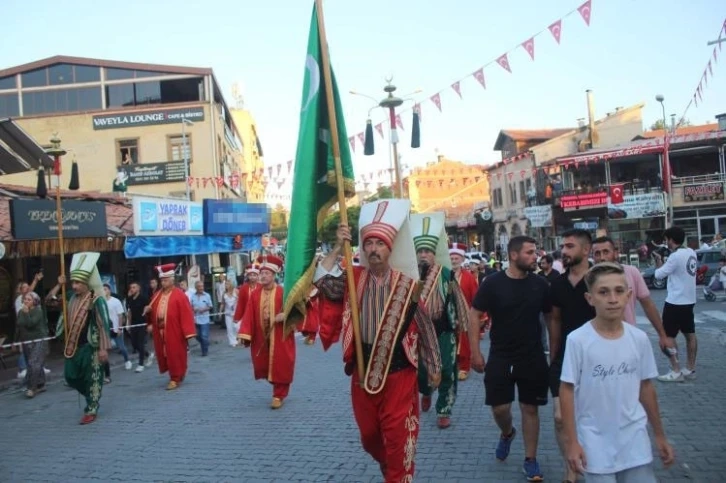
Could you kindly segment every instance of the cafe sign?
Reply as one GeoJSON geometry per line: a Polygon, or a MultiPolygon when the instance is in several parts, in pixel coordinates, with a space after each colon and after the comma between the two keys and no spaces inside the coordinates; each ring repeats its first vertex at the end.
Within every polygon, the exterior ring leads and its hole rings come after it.
{"type": "Polygon", "coordinates": [[[134,197],[133,202],[134,234],[138,236],[162,236],[203,235],[203,212],[202,203],[171,199],[159,199],[134,197]]]}
{"type": "Polygon", "coordinates": [[[724,187],[723,183],[704,183],[698,184],[687,185],[683,187],[683,198],[685,202],[719,201],[723,201],[725,199],[724,192],[724,187]]]}
{"type": "Polygon", "coordinates": [[[185,120],[189,120],[195,122],[204,121],[204,107],[189,107],[178,109],[162,109],[111,114],[106,114],[93,116],[92,121],[94,130],[112,129],[155,125],[168,124],[180,124],[185,120]]]}
{"type": "Polygon", "coordinates": [[[603,191],[604,192],[587,193],[568,195],[564,195],[560,197],[560,206],[565,211],[570,211],[582,209],[604,208],[607,204],[608,193],[603,191]]]}
{"type": "MultiPolygon", "coordinates": [[[[52,200],[13,199],[9,201],[10,205],[11,226],[13,237],[18,240],[54,239],[58,237],[58,219],[56,207],[56,202],[52,200]]],[[[68,238],[96,238],[109,236],[106,217],[105,204],[100,202],[69,200],[63,200],[61,206],[61,219],[63,227],[63,237],[68,238]]]]}
{"type": "Polygon", "coordinates": [[[175,182],[181,182],[185,181],[186,174],[184,161],[173,161],[171,162],[146,163],[131,165],[125,165],[121,166],[117,169],[117,173],[125,178],[125,182],[127,186],[168,183],[175,182]]]}

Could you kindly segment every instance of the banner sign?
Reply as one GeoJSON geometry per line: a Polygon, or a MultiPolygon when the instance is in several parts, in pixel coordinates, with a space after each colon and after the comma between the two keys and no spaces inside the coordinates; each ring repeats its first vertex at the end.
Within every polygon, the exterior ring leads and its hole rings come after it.
{"type": "Polygon", "coordinates": [[[268,233],[270,229],[270,211],[268,205],[263,203],[247,203],[236,200],[219,200],[205,199],[203,203],[204,213],[204,233],[208,235],[251,235],[268,233]]]}
{"type": "MultiPolygon", "coordinates": [[[[56,208],[56,202],[52,200],[28,199],[10,199],[11,230],[14,238],[20,240],[54,239],[58,237],[58,222],[56,208]]],[[[68,200],[62,200],[62,211],[63,237],[68,238],[106,238],[108,234],[105,203],[99,202],[68,200]]]]}
{"type": "Polygon", "coordinates": [[[158,257],[182,255],[200,255],[216,253],[236,253],[254,251],[260,251],[262,247],[261,236],[243,236],[241,248],[235,249],[233,245],[234,241],[231,236],[159,236],[155,237],[127,237],[124,247],[124,254],[127,259],[135,258],[158,257]]]}
{"type": "Polygon", "coordinates": [[[724,194],[724,187],[723,183],[703,183],[699,184],[687,185],[683,187],[683,198],[685,202],[716,201],[722,201],[725,199],[724,194]]]}
{"type": "Polygon", "coordinates": [[[133,200],[134,234],[141,236],[203,235],[203,214],[202,203],[173,199],[159,199],[135,197],[133,200]]]}
{"type": "Polygon", "coordinates": [[[119,166],[116,171],[123,176],[127,186],[137,185],[156,184],[185,181],[185,165],[184,161],[174,161],[170,162],[148,163],[119,166]]]}
{"type": "Polygon", "coordinates": [[[553,223],[552,206],[550,205],[543,205],[541,206],[533,206],[524,208],[524,215],[530,222],[532,228],[536,228],[551,227],[553,223]]]}
{"type": "Polygon", "coordinates": [[[612,220],[627,219],[634,219],[651,218],[665,216],[666,212],[664,194],[661,192],[653,193],[629,195],[624,196],[623,203],[608,205],[608,218],[612,220]]]}
{"type": "Polygon", "coordinates": [[[560,197],[560,205],[563,210],[568,211],[576,210],[582,208],[586,209],[606,207],[608,194],[604,192],[589,193],[569,195],[564,195],[560,197]]]}
{"type": "Polygon", "coordinates": [[[146,126],[153,125],[182,123],[183,119],[187,119],[195,122],[204,121],[204,107],[189,107],[180,109],[161,109],[146,111],[140,111],[127,113],[107,114],[93,116],[93,129],[98,130],[146,126]]]}

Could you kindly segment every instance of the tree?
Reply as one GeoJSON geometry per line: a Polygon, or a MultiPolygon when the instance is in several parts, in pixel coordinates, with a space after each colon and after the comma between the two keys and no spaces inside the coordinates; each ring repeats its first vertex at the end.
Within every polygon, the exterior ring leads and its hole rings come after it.
{"type": "Polygon", "coordinates": [[[383,186],[378,188],[376,193],[372,195],[365,199],[366,202],[371,202],[376,201],[380,199],[387,199],[394,198],[392,188],[389,186],[383,186]]]}
{"type": "MultiPolygon", "coordinates": [[[[340,223],[340,211],[335,211],[327,216],[319,233],[319,240],[325,243],[334,244],[336,240],[336,234],[337,228],[340,223]]],[[[352,239],[352,246],[358,246],[358,222],[361,206],[353,206],[347,208],[348,224],[350,228],[352,239]]]]}
{"type": "Polygon", "coordinates": [[[270,217],[270,229],[272,235],[278,238],[285,238],[287,234],[287,223],[288,213],[284,206],[278,203],[273,210],[270,217]]]}
{"type": "MultiPolygon", "coordinates": [[[[664,124],[663,119],[659,119],[652,123],[649,129],[652,131],[655,130],[661,130],[664,128],[664,124]]],[[[686,119],[680,123],[679,127],[683,127],[692,125],[690,121],[686,119]]]]}

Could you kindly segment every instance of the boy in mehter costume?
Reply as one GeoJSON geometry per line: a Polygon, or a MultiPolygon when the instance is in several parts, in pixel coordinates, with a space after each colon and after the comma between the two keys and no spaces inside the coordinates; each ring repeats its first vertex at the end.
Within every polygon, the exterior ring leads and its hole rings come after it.
{"type": "Polygon", "coordinates": [[[176,265],[172,263],[156,267],[160,281],[161,288],[153,296],[149,306],[143,311],[146,316],[147,330],[153,336],[159,371],[162,375],[168,371],[170,379],[166,389],[171,390],[177,389],[184,379],[188,368],[188,340],[197,336],[191,304],[185,292],[174,285],[176,265]]]}
{"type": "Polygon", "coordinates": [[[306,313],[302,321],[298,325],[297,329],[304,337],[304,343],[307,345],[314,345],[319,328],[319,289],[313,285],[309,293],[306,303],[306,313]]]}
{"type": "Polygon", "coordinates": [[[259,276],[259,268],[257,265],[249,264],[245,270],[246,281],[238,288],[238,299],[233,319],[236,322],[241,324],[241,321],[244,315],[247,304],[248,305],[252,292],[259,289],[260,285],[258,280],[259,276]]]}
{"type": "Polygon", "coordinates": [[[257,259],[260,266],[260,289],[252,292],[243,317],[238,337],[246,347],[250,347],[255,379],[265,379],[273,385],[272,409],[279,409],[288,395],[290,386],[293,381],[296,349],[294,333],[285,333],[283,322],[283,288],[275,282],[276,275],[282,270],[283,262],[278,257],[267,255],[257,259]]]}
{"type": "Polygon", "coordinates": [[[338,227],[336,246],[317,267],[315,280],[321,292],[320,305],[320,338],[325,350],[343,334],[343,352],[346,374],[351,375],[351,392],[353,412],[360,431],[362,446],[380,465],[385,482],[412,482],[415,471],[414,461],[419,428],[419,410],[417,368],[420,356],[429,371],[430,385],[434,389],[440,382],[441,360],[434,326],[417,294],[418,267],[408,222],[410,207],[409,200],[379,200],[362,206],[359,220],[361,249],[360,258],[361,266],[355,267],[356,295],[359,301],[361,339],[365,369],[364,382],[359,382],[346,278],[337,261],[342,251],[344,240],[351,240],[348,226],[338,227]]]}
{"type": "MultiPolygon", "coordinates": [[[[466,258],[467,247],[460,243],[452,243],[449,247],[449,255],[455,279],[459,285],[463,293],[468,305],[470,308],[478,288],[478,283],[475,277],[468,270],[461,268],[466,258]]],[[[457,363],[459,372],[458,379],[462,381],[466,380],[471,369],[471,346],[466,333],[460,333],[458,339],[457,363]]]]}
{"type": "MultiPolygon", "coordinates": [[[[110,336],[110,320],[104,295],[102,282],[96,266],[101,253],[83,252],[74,255],[71,264],[70,279],[72,283],[73,294],[70,296],[67,309],[68,321],[65,325],[66,334],[64,328],[63,315],[59,318],[56,335],[64,338],[64,354],[65,358],[64,375],[67,384],[85,397],[86,405],[80,424],[90,424],[96,420],[103,386],[103,363],[108,360],[108,351],[111,347],[110,336]]],[[[61,274],[58,285],[50,292],[49,297],[55,296],[65,281],[65,277],[61,274]]]]}
{"type": "MultiPolygon", "coordinates": [[[[424,282],[421,298],[434,324],[442,360],[441,383],[438,389],[439,395],[436,402],[437,424],[440,429],[449,428],[451,415],[457,392],[457,337],[460,332],[466,336],[468,305],[451,269],[446,238],[444,213],[411,214],[411,224],[413,239],[419,262],[419,266],[424,282]]],[[[422,395],[421,410],[426,413],[431,407],[433,389],[428,386],[426,365],[419,362],[418,374],[419,380],[419,390],[422,395]]]]}

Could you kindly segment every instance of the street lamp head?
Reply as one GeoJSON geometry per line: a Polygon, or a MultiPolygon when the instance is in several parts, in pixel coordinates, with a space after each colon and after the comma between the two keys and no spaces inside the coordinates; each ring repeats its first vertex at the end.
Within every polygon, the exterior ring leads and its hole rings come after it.
{"type": "Polygon", "coordinates": [[[657,96],[656,94],[655,100],[660,103],[662,103],[664,100],[665,99],[663,95],[659,94],[657,96]]]}
{"type": "Polygon", "coordinates": [[[186,124],[192,126],[194,125],[194,122],[192,120],[185,118],[182,119],[183,124],[186,124]]]}

